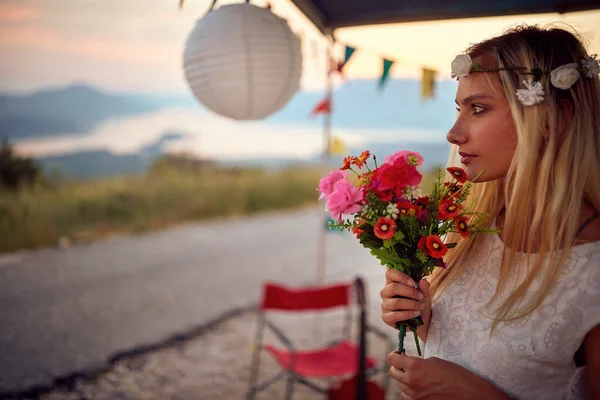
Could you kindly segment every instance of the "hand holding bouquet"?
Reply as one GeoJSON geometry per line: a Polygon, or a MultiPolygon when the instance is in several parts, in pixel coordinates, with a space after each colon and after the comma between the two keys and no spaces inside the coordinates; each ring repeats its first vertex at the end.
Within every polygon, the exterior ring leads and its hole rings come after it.
{"type": "MultiPolygon", "coordinates": [[[[336,223],[330,223],[330,228],[351,231],[366,248],[385,266],[401,271],[409,276],[416,282],[431,274],[436,267],[446,268],[442,257],[457,243],[445,243],[443,239],[448,232],[457,232],[463,237],[490,231],[479,227],[479,219],[486,216],[470,212],[462,206],[473,184],[468,180],[464,170],[454,167],[446,168],[452,178],[449,182],[442,182],[442,170],[438,168],[438,176],[429,195],[421,196],[418,187],[423,177],[417,169],[424,163],[421,154],[404,150],[387,157],[382,165],[378,167],[376,159],[373,155],[374,170],[367,165],[372,156],[368,150],[357,157],[346,156],[343,166],[321,179],[319,187],[321,194],[320,199],[326,197],[327,207],[336,223]]],[[[423,319],[419,316],[412,319],[396,323],[396,328],[400,331],[398,352],[404,352],[404,338],[408,328],[414,333],[419,356],[421,352],[416,329],[423,324],[423,319]]]]}

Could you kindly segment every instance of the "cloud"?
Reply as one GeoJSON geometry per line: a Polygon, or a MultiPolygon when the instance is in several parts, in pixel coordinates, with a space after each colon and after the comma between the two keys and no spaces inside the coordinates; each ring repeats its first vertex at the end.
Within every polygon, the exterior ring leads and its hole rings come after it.
{"type": "Polygon", "coordinates": [[[9,1],[0,3],[0,24],[5,23],[19,23],[27,21],[33,21],[39,18],[41,10],[39,6],[35,4],[25,4],[9,1]]]}

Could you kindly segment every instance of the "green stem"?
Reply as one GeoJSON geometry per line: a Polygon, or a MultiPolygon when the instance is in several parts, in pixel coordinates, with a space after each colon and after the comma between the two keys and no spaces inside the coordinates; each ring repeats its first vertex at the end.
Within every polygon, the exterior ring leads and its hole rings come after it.
{"type": "Polygon", "coordinates": [[[401,353],[405,353],[404,342],[404,338],[406,335],[406,324],[402,323],[399,328],[398,339],[398,353],[403,354],[401,353]]]}
{"type": "Polygon", "coordinates": [[[419,342],[419,339],[417,333],[417,329],[412,327],[411,328],[412,332],[413,332],[416,345],[419,357],[420,356],[422,356],[421,350],[419,342]]]}

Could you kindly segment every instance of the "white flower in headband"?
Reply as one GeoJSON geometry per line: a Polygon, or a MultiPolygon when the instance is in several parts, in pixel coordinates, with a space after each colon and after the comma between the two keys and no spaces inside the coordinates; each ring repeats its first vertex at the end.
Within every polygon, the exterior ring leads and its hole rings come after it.
{"type": "Polygon", "coordinates": [[[451,64],[451,78],[459,78],[467,76],[470,72],[473,65],[472,60],[470,56],[466,54],[460,54],[455,57],[451,64]]]}
{"type": "Polygon", "coordinates": [[[582,67],[585,71],[584,75],[588,78],[592,78],[596,75],[600,74],[600,60],[598,60],[598,54],[593,54],[580,61],[581,62],[582,67]]]}
{"type": "Polygon", "coordinates": [[[540,103],[544,100],[544,92],[542,82],[529,80],[527,81],[523,81],[524,86],[525,84],[526,89],[518,89],[516,94],[518,99],[523,105],[527,106],[531,106],[540,103]]]}
{"type": "Polygon", "coordinates": [[[551,71],[550,76],[551,84],[555,87],[562,90],[566,90],[570,88],[579,79],[580,75],[578,69],[578,64],[574,63],[563,65],[551,71]]]}

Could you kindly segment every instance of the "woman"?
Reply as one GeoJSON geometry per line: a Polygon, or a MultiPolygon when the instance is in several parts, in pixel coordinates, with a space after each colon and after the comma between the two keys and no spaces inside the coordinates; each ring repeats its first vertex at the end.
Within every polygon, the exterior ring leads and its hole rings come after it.
{"type": "Polygon", "coordinates": [[[446,139],[455,146],[470,180],[484,171],[474,186],[469,201],[474,210],[490,215],[489,225],[499,229],[500,235],[484,235],[462,240],[458,237],[448,237],[448,242],[459,242],[446,256],[447,269],[438,269],[428,281],[420,281],[417,289],[407,275],[395,270],[387,270],[385,287],[381,291],[383,320],[389,325],[412,318],[414,310],[420,310],[425,324],[417,331],[426,348],[424,359],[395,353],[389,355],[390,373],[402,391],[404,399],[600,399],[600,193],[600,69],[597,58],[588,55],[580,39],[568,31],[527,26],[513,29],[500,36],[474,45],[453,61],[453,74],[458,80],[457,96],[458,116],[446,139]],[[404,296],[415,300],[394,297],[404,296]]]}

